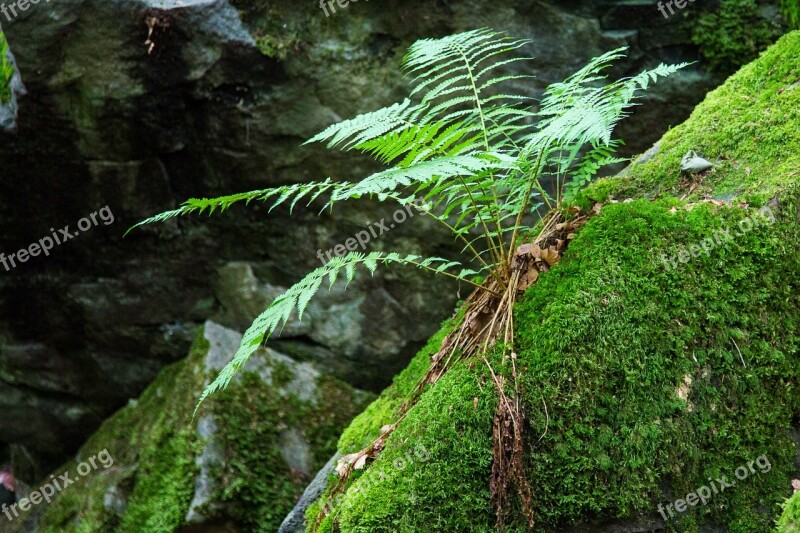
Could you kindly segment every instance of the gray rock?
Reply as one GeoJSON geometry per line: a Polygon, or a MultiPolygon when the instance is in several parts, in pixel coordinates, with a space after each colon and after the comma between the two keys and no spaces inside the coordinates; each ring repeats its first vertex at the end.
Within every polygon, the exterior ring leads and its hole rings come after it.
{"type": "Polygon", "coordinates": [[[305,490],[297,504],[287,516],[282,523],[277,533],[305,533],[306,524],[305,513],[309,506],[317,500],[327,487],[328,477],[334,472],[336,464],[342,454],[335,454],[317,474],[305,490]]]}
{"type": "Polygon", "coordinates": [[[704,171],[713,168],[714,164],[707,160],[697,155],[695,151],[691,150],[683,156],[681,163],[681,170],[692,174],[696,174],[704,171]]]}

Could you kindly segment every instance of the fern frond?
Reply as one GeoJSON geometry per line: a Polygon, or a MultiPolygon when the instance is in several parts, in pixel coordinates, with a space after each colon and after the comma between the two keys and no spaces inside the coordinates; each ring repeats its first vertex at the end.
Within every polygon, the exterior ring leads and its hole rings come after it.
{"type": "Polygon", "coordinates": [[[292,200],[292,208],[302,198],[309,194],[313,193],[305,205],[309,205],[322,194],[338,190],[346,186],[346,184],[328,179],[320,182],[308,182],[282,186],[213,198],[191,199],[184,202],[179,208],[161,213],[137,223],[126,231],[126,235],[136,228],[148,224],[166,221],[173,218],[194,214],[202,214],[207,211],[210,217],[217,210],[224,212],[236,203],[244,202],[246,206],[253,201],[266,202],[270,199],[274,199],[269,208],[270,210],[287,201],[292,200]]]}
{"type": "Polygon", "coordinates": [[[223,368],[215,379],[203,392],[195,409],[195,414],[201,404],[210,394],[225,389],[234,377],[245,365],[254,352],[267,340],[289,322],[296,312],[299,321],[310,301],[319,290],[326,278],[330,289],[343,270],[348,281],[352,280],[357,266],[362,265],[373,275],[380,264],[394,263],[412,266],[468,283],[480,287],[466,277],[475,275],[479,272],[464,267],[458,262],[441,258],[412,255],[402,256],[396,253],[372,252],[368,254],[352,252],[343,257],[335,257],[325,264],[309,273],[272,302],[268,308],[257,317],[243,335],[240,345],[230,362],[223,368]],[[453,274],[448,271],[454,267],[462,267],[458,274],[453,274]]]}

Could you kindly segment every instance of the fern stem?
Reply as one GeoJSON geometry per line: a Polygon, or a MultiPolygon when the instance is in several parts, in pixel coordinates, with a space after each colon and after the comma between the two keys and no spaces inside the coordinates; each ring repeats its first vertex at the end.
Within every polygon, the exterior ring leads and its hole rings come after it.
{"type": "MultiPolygon", "coordinates": [[[[488,130],[486,126],[486,122],[474,74],[471,66],[469,60],[458,45],[454,45],[464,61],[467,71],[475,99],[476,106],[481,125],[484,140],[484,144],[486,152],[490,152],[490,148],[488,134],[488,130]]],[[[499,202],[494,183],[494,176],[491,175],[492,184],[491,190],[493,201],[489,207],[491,212],[493,207],[498,208],[497,212],[492,213],[498,233],[500,241],[500,250],[503,250],[502,241],[502,225],[500,219],[499,206],[499,202]]],[[[502,254],[499,254],[498,259],[502,260],[502,254]]]]}
{"type": "MultiPolygon", "coordinates": [[[[539,154],[534,170],[531,175],[531,182],[522,201],[522,204],[515,221],[508,254],[507,259],[507,264],[511,264],[514,252],[516,248],[515,245],[522,219],[529,203],[530,194],[537,183],[541,187],[539,180],[539,174],[543,157],[545,152],[543,149],[539,154]]],[[[549,201],[547,206],[550,207],[549,201]]]]}

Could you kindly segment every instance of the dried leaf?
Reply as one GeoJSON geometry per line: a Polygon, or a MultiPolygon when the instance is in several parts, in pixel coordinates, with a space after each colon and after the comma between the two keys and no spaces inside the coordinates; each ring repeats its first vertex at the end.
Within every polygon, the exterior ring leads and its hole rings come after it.
{"type": "Polygon", "coordinates": [[[569,230],[573,228],[572,223],[571,221],[566,221],[562,223],[556,224],[555,229],[556,231],[569,230]]]}
{"type": "Polygon", "coordinates": [[[599,203],[595,203],[592,209],[592,210],[595,214],[599,214],[602,208],[603,204],[598,202],[599,203]]]}
{"type": "Polygon", "coordinates": [[[541,248],[536,244],[527,243],[519,246],[515,252],[515,256],[519,256],[530,255],[537,259],[541,259],[541,248]]]}
{"type": "Polygon", "coordinates": [[[537,269],[532,267],[520,275],[518,286],[518,290],[523,291],[538,281],[539,273],[537,269]]]}
{"type": "Polygon", "coordinates": [[[552,266],[558,264],[560,257],[558,252],[555,248],[551,246],[541,252],[542,259],[552,266]]]}

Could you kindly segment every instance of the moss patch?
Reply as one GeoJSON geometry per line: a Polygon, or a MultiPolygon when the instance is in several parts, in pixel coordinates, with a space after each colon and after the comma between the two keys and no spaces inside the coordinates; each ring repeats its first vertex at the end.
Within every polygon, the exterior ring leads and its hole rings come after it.
{"type": "Polygon", "coordinates": [[[8,51],[8,43],[4,33],[0,32],[0,104],[4,104],[10,101],[12,97],[11,80],[14,74],[14,68],[8,59],[7,55],[8,51]]]}
{"type": "Polygon", "coordinates": [[[777,40],[784,32],[784,28],[769,22],[758,14],[759,6],[755,0],[722,0],[717,10],[703,13],[694,24],[693,42],[699,46],[701,52],[712,68],[725,74],[731,74],[740,66],[755,59],[759,53],[777,40]]]}
{"type": "Polygon", "coordinates": [[[341,429],[374,397],[357,391],[333,378],[319,377],[317,384],[319,395],[316,403],[299,400],[295,394],[282,392],[276,382],[280,378],[286,384],[292,379],[285,374],[291,369],[279,363],[273,367],[274,386],[268,386],[253,371],[242,374],[241,386],[231,387],[219,395],[212,405],[214,414],[219,423],[219,437],[226,456],[232,458],[224,466],[219,475],[221,489],[214,501],[224,504],[225,514],[248,531],[275,532],[311,479],[286,464],[278,445],[282,432],[293,428],[301,430],[313,453],[313,473],[321,468],[335,451],[337,439],[341,429]]]}
{"type": "Polygon", "coordinates": [[[621,199],[629,197],[664,195],[681,196],[688,193],[692,183],[680,174],[681,159],[690,149],[717,164],[689,196],[689,200],[707,195],[724,199],[736,198],[758,205],[775,196],[785,184],[800,180],[800,99],[800,32],[796,31],[786,35],[757,61],[746,66],[720,87],[709,94],[685,123],[669,131],[662,139],[657,153],[644,163],[634,164],[622,178],[608,178],[597,181],[584,192],[584,197],[602,202],[612,196],[621,199]]]}

